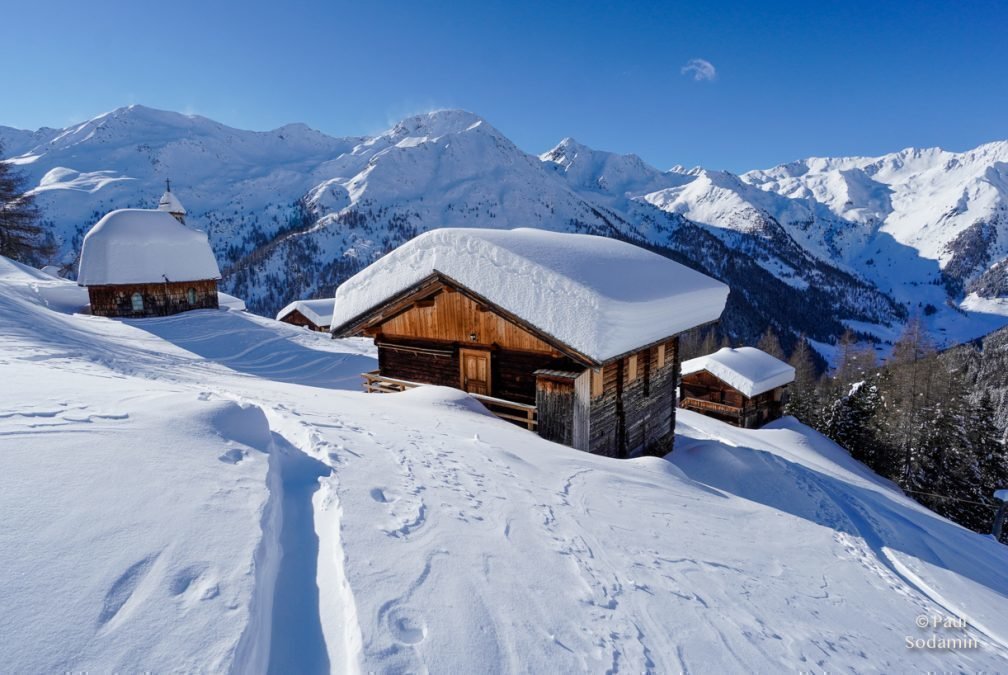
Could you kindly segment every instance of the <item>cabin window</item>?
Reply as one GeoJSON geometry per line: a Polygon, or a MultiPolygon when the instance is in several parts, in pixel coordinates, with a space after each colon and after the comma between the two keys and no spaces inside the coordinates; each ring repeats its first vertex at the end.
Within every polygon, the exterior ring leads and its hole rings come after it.
{"type": "Polygon", "coordinates": [[[634,355],[628,357],[627,374],[627,383],[633,382],[637,377],[637,373],[638,357],[635,353],[634,355]]]}
{"type": "Polygon", "coordinates": [[[662,344],[657,346],[657,367],[660,368],[664,367],[665,363],[665,346],[666,345],[662,344]]]}
{"type": "Polygon", "coordinates": [[[132,311],[143,311],[144,307],[143,297],[138,291],[131,296],[132,311]]]}
{"type": "Polygon", "coordinates": [[[187,291],[187,300],[190,305],[195,305],[197,300],[196,291],[194,288],[189,288],[187,291]]]}

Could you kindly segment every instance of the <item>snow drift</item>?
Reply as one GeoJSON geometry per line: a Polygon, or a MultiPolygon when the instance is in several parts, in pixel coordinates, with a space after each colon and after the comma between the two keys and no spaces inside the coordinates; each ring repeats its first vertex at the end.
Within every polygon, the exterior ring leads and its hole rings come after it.
{"type": "Polygon", "coordinates": [[[82,288],[0,260],[0,357],[6,386],[0,389],[0,634],[0,659],[10,671],[488,672],[998,671],[1008,669],[1008,548],[938,517],[904,496],[822,436],[788,418],[761,430],[742,430],[681,411],[671,459],[611,460],[555,445],[490,415],[460,391],[430,387],[384,396],[352,391],[375,360],[360,341],[340,341],[241,312],[202,310],[169,317],[122,321],[72,314],[72,303],[45,302],[82,288]],[[906,639],[969,638],[976,647],[927,650],[906,647],[906,639]],[[935,619],[956,618],[959,628],[932,627],[935,619]]]}

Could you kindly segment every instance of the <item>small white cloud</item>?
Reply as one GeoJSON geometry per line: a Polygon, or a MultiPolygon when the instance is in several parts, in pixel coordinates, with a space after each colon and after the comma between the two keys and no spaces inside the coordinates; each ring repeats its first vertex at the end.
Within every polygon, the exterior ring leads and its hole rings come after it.
{"type": "Polygon", "coordinates": [[[691,75],[695,81],[713,81],[717,74],[715,66],[707,60],[699,58],[692,58],[681,69],[681,73],[685,75],[691,75]]]}

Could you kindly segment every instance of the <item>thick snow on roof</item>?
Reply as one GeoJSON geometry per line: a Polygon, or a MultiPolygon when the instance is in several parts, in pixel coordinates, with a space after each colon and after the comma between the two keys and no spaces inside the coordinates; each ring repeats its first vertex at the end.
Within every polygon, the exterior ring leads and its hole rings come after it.
{"type": "Polygon", "coordinates": [[[183,225],[166,212],[155,210],[125,209],[111,212],[102,218],[86,235],[82,245],[78,283],[83,286],[113,284],[189,281],[221,278],[220,272],[206,234],[183,225]]]}
{"type": "Polygon", "coordinates": [[[328,326],[333,315],[335,299],[331,298],[323,299],[301,300],[292,302],[285,307],[277,314],[276,319],[279,321],[294,311],[298,311],[304,316],[318,326],[328,326]]]}
{"type": "Polygon", "coordinates": [[[723,310],[729,290],[726,285],[657,254],[624,242],[596,236],[552,232],[533,229],[498,230],[454,228],[433,230],[414,238],[345,282],[337,289],[332,327],[341,327],[437,271],[447,276],[589,358],[601,362],[707,322],[716,320],[723,310]]]}
{"type": "Polygon", "coordinates": [[[158,210],[170,213],[186,214],[186,210],[176,196],[168,190],[162,196],[159,202],[158,210]]]}
{"type": "Polygon", "coordinates": [[[686,375],[705,370],[722,380],[749,398],[769,390],[793,382],[795,375],[794,367],[758,349],[749,346],[739,348],[722,348],[716,353],[691,359],[682,363],[682,374],[686,375]]]}

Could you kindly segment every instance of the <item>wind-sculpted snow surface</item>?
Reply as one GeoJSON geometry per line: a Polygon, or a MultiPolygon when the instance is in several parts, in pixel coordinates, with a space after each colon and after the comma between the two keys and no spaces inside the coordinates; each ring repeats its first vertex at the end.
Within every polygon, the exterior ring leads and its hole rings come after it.
{"type": "Polygon", "coordinates": [[[42,302],[60,283],[9,265],[0,269],[0,363],[7,386],[0,390],[0,506],[5,518],[0,540],[0,663],[13,672],[69,671],[402,672],[555,672],[1004,671],[1008,666],[1008,549],[924,510],[819,435],[788,418],[760,431],[741,430],[680,411],[676,451],[667,459],[610,460],[552,444],[494,417],[460,391],[429,387],[391,395],[363,395],[351,374],[373,367],[374,359],[360,342],[343,342],[236,311],[198,311],[166,318],[122,322],[54,311],[42,302]],[[962,640],[956,647],[915,647],[933,637],[962,640]]]}

